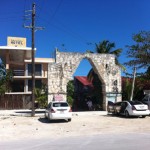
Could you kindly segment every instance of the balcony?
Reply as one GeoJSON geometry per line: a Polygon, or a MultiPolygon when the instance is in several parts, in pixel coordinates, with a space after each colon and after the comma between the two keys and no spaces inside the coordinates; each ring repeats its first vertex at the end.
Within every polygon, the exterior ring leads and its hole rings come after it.
{"type": "Polygon", "coordinates": [[[26,71],[22,70],[13,70],[13,76],[24,76],[24,72],[26,71]]]}

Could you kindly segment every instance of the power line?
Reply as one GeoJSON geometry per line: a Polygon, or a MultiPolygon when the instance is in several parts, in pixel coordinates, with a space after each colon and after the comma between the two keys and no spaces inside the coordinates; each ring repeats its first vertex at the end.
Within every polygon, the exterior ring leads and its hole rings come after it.
{"type": "Polygon", "coordinates": [[[3,12],[3,15],[1,12],[0,15],[1,16],[13,15],[14,14],[15,15],[21,13],[23,11],[16,11],[12,12],[3,12]]]}
{"type": "MultiPolygon", "coordinates": [[[[52,24],[51,21],[52,23],[52,18],[54,19],[55,16],[63,1],[64,0],[60,0],[60,1],[56,9],[52,15],[48,11],[44,9],[45,13],[46,14],[50,16],[49,19],[50,20],[44,19],[46,18],[39,17],[40,19],[46,22],[46,25],[44,26],[48,26],[48,25],[52,26],[57,29],[59,29],[59,30],[64,32],[71,36],[72,37],[80,41],[81,41],[86,44],[88,45],[90,45],[86,43],[93,43],[91,42],[90,42],[78,33],[75,32],[70,29],[64,24],[59,20],[55,18],[55,21],[58,22],[57,25],[52,24]],[[62,26],[59,26],[60,25],[62,26]]],[[[38,7],[40,8],[39,5],[38,7]]]]}
{"type": "Polygon", "coordinates": [[[37,17],[37,21],[38,21],[42,11],[43,7],[45,3],[45,1],[43,0],[40,8],[39,9],[39,15],[37,17]]]}
{"type": "Polygon", "coordinates": [[[64,0],[60,0],[57,7],[56,8],[50,19],[51,21],[52,19],[52,17],[53,19],[56,14],[61,5],[63,1],[64,0]]]}
{"type": "Polygon", "coordinates": [[[59,30],[64,32],[65,33],[66,33],[72,37],[80,41],[82,41],[82,42],[87,44],[88,43],[92,43],[87,41],[89,40],[87,40],[81,36],[77,33],[73,32],[75,31],[68,30],[68,27],[61,23],[59,23],[56,25],[55,25],[51,23],[45,19],[42,18],[40,19],[46,22],[47,22],[47,27],[49,25],[55,27],[53,28],[59,29],[59,30]],[[60,25],[62,26],[58,26],[58,24],[60,25]],[[65,28],[62,27],[63,25],[64,27],[65,28]]]}

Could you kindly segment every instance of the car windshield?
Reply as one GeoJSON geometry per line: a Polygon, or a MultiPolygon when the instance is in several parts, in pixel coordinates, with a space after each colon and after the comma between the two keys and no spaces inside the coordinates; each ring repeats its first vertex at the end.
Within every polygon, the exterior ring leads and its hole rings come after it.
{"type": "Polygon", "coordinates": [[[113,102],[109,101],[108,100],[108,105],[114,106],[113,105],[115,104],[113,102]]]}
{"type": "Polygon", "coordinates": [[[144,104],[138,101],[130,101],[128,102],[132,105],[135,105],[144,104]]]}
{"type": "Polygon", "coordinates": [[[64,102],[62,103],[63,102],[59,102],[57,103],[53,103],[53,107],[68,107],[68,104],[64,102]]]}

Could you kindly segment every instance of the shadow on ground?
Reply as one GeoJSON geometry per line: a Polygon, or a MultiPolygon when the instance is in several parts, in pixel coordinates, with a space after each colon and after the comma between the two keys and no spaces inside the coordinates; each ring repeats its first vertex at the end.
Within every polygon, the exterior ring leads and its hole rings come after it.
{"type": "Polygon", "coordinates": [[[67,123],[67,121],[65,120],[53,120],[49,121],[47,118],[43,117],[44,118],[39,118],[38,121],[40,121],[42,123],[49,123],[47,124],[52,123],[50,124],[59,123],[67,123]]]}
{"type": "Polygon", "coordinates": [[[126,117],[122,115],[118,115],[112,114],[111,113],[104,116],[105,117],[113,117],[125,119],[136,119],[141,118],[144,119],[142,117],[138,117],[134,116],[126,117]]]}
{"type": "MultiPolygon", "coordinates": [[[[18,111],[14,112],[16,113],[29,114],[33,113],[32,112],[31,110],[28,111],[18,111]]],[[[40,111],[38,110],[37,112],[35,109],[35,114],[44,114],[46,112],[42,110],[40,111]]]]}

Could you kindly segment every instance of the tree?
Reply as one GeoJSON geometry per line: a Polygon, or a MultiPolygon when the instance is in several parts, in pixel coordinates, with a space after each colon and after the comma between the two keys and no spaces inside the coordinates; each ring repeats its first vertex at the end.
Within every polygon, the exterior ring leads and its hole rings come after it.
{"type": "Polygon", "coordinates": [[[125,100],[129,100],[130,98],[132,85],[132,81],[131,78],[126,77],[122,77],[122,99],[125,100]]]}
{"type": "Polygon", "coordinates": [[[141,31],[138,33],[133,35],[132,39],[134,40],[135,44],[130,46],[127,46],[128,50],[127,53],[127,57],[131,59],[132,60],[130,60],[126,63],[125,64],[125,65],[132,66],[139,68],[148,68],[150,65],[150,31],[141,31]]]}
{"type": "MultiPolygon", "coordinates": [[[[96,46],[96,52],[100,54],[114,54],[115,56],[115,61],[116,65],[117,65],[122,68],[122,70],[126,71],[124,70],[126,70],[124,66],[119,63],[118,59],[122,51],[122,50],[121,48],[113,50],[115,47],[115,43],[112,43],[107,40],[103,40],[102,42],[99,42],[99,44],[95,44],[96,46]]],[[[93,74],[94,71],[93,68],[89,71],[88,75],[88,79],[90,80],[93,79],[94,72],[93,74]]]]}
{"type": "MultiPolygon", "coordinates": [[[[134,94],[133,99],[136,100],[142,100],[142,99],[144,96],[144,90],[146,90],[150,89],[150,69],[149,69],[150,67],[149,67],[146,72],[137,76],[135,82],[134,94]]],[[[122,99],[125,100],[129,100],[131,92],[132,82],[133,79],[130,77],[122,77],[122,99]]]]}
{"type": "Polygon", "coordinates": [[[96,52],[102,54],[114,54],[115,56],[115,61],[116,65],[120,66],[124,71],[125,69],[125,67],[119,63],[118,59],[122,51],[122,49],[120,48],[114,50],[115,46],[115,43],[112,43],[107,40],[103,40],[102,42],[99,42],[99,44],[95,44],[96,46],[96,52]]]}
{"type": "Polygon", "coordinates": [[[43,108],[45,108],[47,105],[48,104],[48,100],[46,99],[48,99],[48,95],[47,88],[45,85],[42,85],[42,88],[35,88],[35,98],[38,103],[38,107],[43,108]]]}
{"type": "Polygon", "coordinates": [[[0,80],[6,75],[6,71],[5,66],[1,61],[0,63],[0,80]]]}
{"type": "Polygon", "coordinates": [[[3,62],[0,62],[0,95],[5,94],[5,92],[12,90],[11,89],[10,83],[12,80],[12,71],[11,70],[7,70],[7,72],[5,66],[3,62]]]}
{"type": "MultiPolygon", "coordinates": [[[[122,49],[118,48],[120,49],[115,49],[115,43],[112,43],[107,40],[102,40],[104,41],[97,43],[99,44],[95,44],[96,46],[95,51],[96,49],[96,53],[103,54],[114,54],[115,56],[115,61],[116,65],[117,65],[125,71],[125,67],[119,63],[118,59],[122,51],[122,49]]],[[[102,107],[103,107],[102,104],[103,106],[103,101],[102,96],[103,98],[102,87],[102,83],[99,79],[98,74],[97,76],[96,71],[95,73],[93,67],[89,72],[87,76],[89,81],[93,81],[92,82],[94,86],[93,97],[93,99],[96,99],[96,104],[100,104],[101,106],[102,107]]],[[[90,53],[92,52],[90,51],[86,51],[90,53]]]]}
{"type": "Polygon", "coordinates": [[[74,85],[73,80],[72,80],[68,82],[67,87],[67,101],[71,107],[73,104],[74,90],[74,85]]]}

